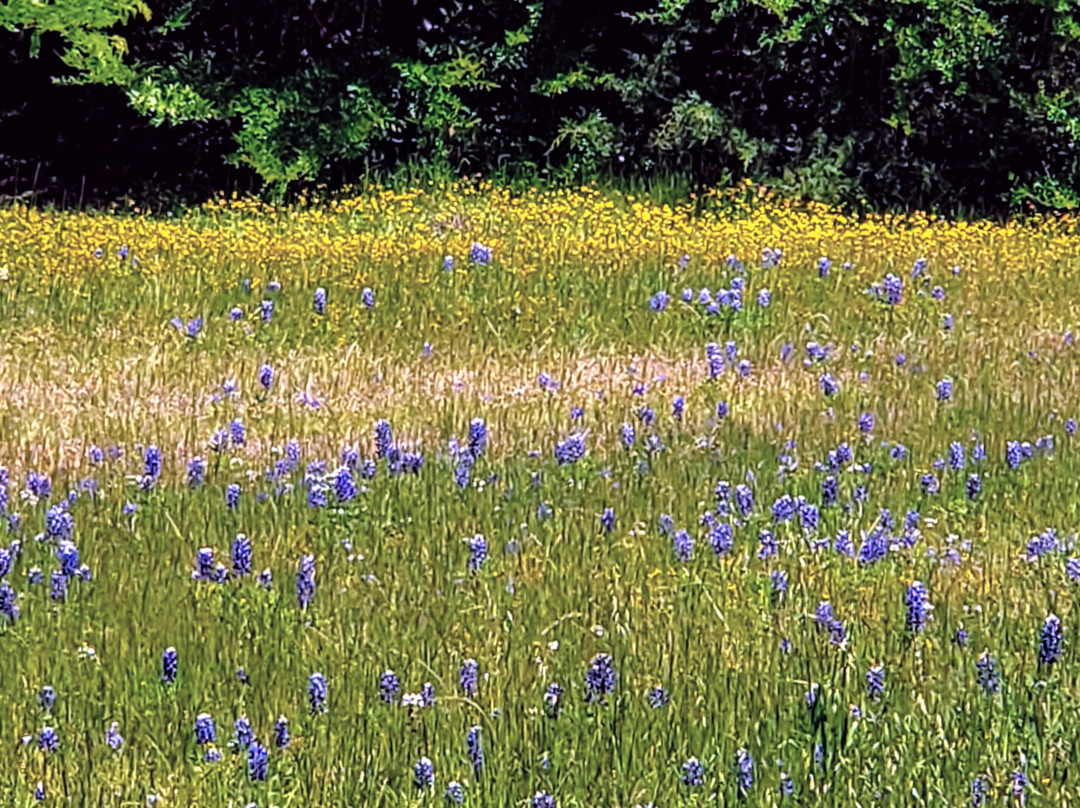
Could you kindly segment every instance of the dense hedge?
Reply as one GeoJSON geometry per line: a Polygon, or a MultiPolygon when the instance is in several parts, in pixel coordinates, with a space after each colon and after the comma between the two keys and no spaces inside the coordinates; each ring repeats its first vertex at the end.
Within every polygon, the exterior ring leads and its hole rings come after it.
{"type": "Polygon", "coordinates": [[[195,198],[220,187],[278,192],[309,183],[341,184],[417,162],[446,174],[482,173],[563,181],[673,171],[707,184],[746,176],[819,199],[882,206],[991,210],[1022,203],[1071,208],[1080,198],[1080,6],[1068,0],[816,0],[472,0],[245,0],[161,0],[149,8],[139,0],[9,0],[0,3],[0,194],[35,191],[69,198],[153,193],[195,198]]]}

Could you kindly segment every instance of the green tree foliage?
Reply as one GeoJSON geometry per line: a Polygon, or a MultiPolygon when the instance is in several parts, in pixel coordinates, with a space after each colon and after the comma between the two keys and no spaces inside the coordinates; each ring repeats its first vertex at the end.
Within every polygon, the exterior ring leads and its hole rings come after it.
{"type": "MultiPolygon", "coordinates": [[[[339,2],[164,0],[152,8],[131,0],[53,1],[0,1],[0,26],[10,32],[0,55],[23,69],[41,50],[42,37],[53,37],[60,81],[92,83],[122,93],[147,126],[175,129],[186,142],[277,191],[303,182],[348,183],[369,169],[390,172],[405,161],[424,160],[449,173],[502,171],[565,180],[674,170],[708,183],[748,177],[813,197],[854,204],[991,209],[1014,203],[1073,208],[1080,199],[1080,6],[1067,0],[595,0],[440,0],[339,2]]],[[[0,99],[8,127],[18,120],[20,97],[0,99]]]]}

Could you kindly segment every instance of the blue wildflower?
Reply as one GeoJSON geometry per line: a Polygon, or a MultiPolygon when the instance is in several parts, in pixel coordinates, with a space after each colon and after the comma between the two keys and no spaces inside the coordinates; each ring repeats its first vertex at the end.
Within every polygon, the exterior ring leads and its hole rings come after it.
{"type": "Polygon", "coordinates": [[[328,711],[327,703],[327,680],[321,672],[314,672],[309,676],[307,693],[310,710],[312,714],[324,713],[328,711]]]}
{"type": "Polygon", "coordinates": [[[695,757],[692,757],[682,764],[682,780],[683,784],[689,787],[697,787],[703,784],[704,780],[704,768],[701,762],[695,757]]]}
{"type": "Polygon", "coordinates": [[[599,653],[592,658],[585,676],[586,703],[604,703],[608,695],[614,692],[617,677],[611,656],[605,653],[599,653]]]}
{"type": "Polygon", "coordinates": [[[1059,618],[1051,613],[1046,619],[1040,635],[1039,654],[1039,665],[1044,666],[1051,666],[1059,659],[1063,638],[1061,623],[1059,618]]]}
{"type": "Polygon", "coordinates": [[[207,713],[200,713],[196,718],[194,730],[195,738],[197,744],[202,745],[213,743],[216,739],[216,729],[212,717],[207,713]]]}
{"type": "Polygon", "coordinates": [[[927,620],[927,613],[929,608],[927,602],[927,592],[925,586],[920,581],[914,581],[907,590],[905,601],[906,610],[905,627],[908,632],[913,634],[922,631],[927,620]]]}
{"type": "Polygon", "coordinates": [[[301,560],[298,569],[296,580],[296,593],[299,604],[302,609],[306,609],[313,599],[315,595],[315,561],[313,555],[304,555],[301,560]]]}

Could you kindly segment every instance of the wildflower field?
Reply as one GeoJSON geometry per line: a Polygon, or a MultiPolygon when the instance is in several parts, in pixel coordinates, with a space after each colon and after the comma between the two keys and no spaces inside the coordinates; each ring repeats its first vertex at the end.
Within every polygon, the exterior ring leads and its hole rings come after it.
{"type": "Polygon", "coordinates": [[[1080,803],[1080,635],[1079,457],[1074,417],[1080,417],[1080,231],[1062,216],[998,224],[887,217],[851,218],[822,207],[787,203],[748,187],[671,206],[591,189],[516,194],[479,184],[405,192],[371,188],[348,200],[280,206],[220,200],[175,217],[0,209],[0,796],[4,805],[327,806],[458,804],[502,806],[1063,805],[1080,803]]]}

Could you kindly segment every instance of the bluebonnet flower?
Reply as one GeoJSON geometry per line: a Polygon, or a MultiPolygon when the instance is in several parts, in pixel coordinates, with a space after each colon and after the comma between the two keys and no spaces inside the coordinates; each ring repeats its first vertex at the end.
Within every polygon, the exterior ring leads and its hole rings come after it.
{"type": "Polygon", "coordinates": [[[365,287],[361,293],[361,300],[362,304],[365,308],[372,309],[375,307],[375,292],[369,287],[365,287]]]}
{"type": "Polygon", "coordinates": [[[244,533],[239,533],[232,542],[231,551],[232,569],[235,574],[239,576],[244,576],[250,574],[252,570],[251,543],[244,533]]]}
{"type": "Polygon", "coordinates": [[[875,417],[873,413],[868,412],[864,412],[859,416],[858,423],[858,427],[861,432],[870,432],[874,429],[875,423],[875,417]]]}
{"type": "Polygon", "coordinates": [[[784,494],[775,500],[771,509],[773,521],[779,523],[787,521],[794,517],[798,508],[796,501],[789,494],[784,494]]]}
{"type": "Polygon", "coordinates": [[[196,569],[193,574],[193,579],[198,580],[208,580],[212,578],[213,574],[215,559],[215,552],[213,548],[208,547],[204,547],[197,550],[196,565],[196,569]]]}
{"type": "Polygon", "coordinates": [[[259,383],[265,390],[269,390],[273,382],[274,376],[274,371],[271,365],[267,364],[264,364],[260,366],[258,373],[258,379],[259,383]]]}
{"type": "Polygon", "coordinates": [[[37,745],[40,750],[46,753],[55,753],[59,748],[60,743],[59,736],[53,727],[45,726],[38,734],[37,741],[37,745]]]}
{"type": "Polygon", "coordinates": [[[34,799],[39,802],[43,802],[47,799],[47,795],[43,781],[39,781],[36,786],[33,793],[34,799]]]}
{"type": "Polygon", "coordinates": [[[652,424],[655,419],[655,413],[649,406],[644,406],[638,410],[637,415],[640,421],[647,426],[652,424]]]}
{"type": "Polygon", "coordinates": [[[282,288],[280,282],[276,281],[269,281],[267,285],[267,290],[271,293],[275,293],[279,292],[282,288]]]}
{"type": "Polygon", "coordinates": [[[464,801],[464,790],[462,785],[457,781],[451,781],[448,785],[444,794],[445,799],[452,804],[462,804],[464,801]]]}
{"type": "Polygon", "coordinates": [[[252,739],[251,743],[248,747],[247,764],[247,768],[249,779],[254,782],[261,782],[266,780],[268,776],[268,767],[269,761],[268,752],[265,746],[252,739]]]}
{"type": "Polygon", "coordinates": [[[968,499],[973,501],[977,499],[981,491],[982,485],[982,481],[978,474],[974,473],[968,477],[966,484],[966,491],[968,499]]]}
{"type": "Polygon", "coordinates": [[[207,465],[203,458],[196,456],[188,463],[188,484],[190,489],[196,489],[200,487],[204,484],[207,465]]]}
{"type": "Polygon", "coordinates": [[[924,494],[931,495],[936,494],[940,488],[939,482],[936,476],[931,473],[924,473],[920,479],[920,485],[924,494]]]}
{"type": "Polygon", "coordinates": [[[820,513],[818,507],[810,503],[803,503],[799,511],[800,523],[804,530],[808,532],[816,531],[819,525],[820,513]]]}
{"type": "Polygon", "coordinates": [[[238,306],[235,306],[230,309],[229,313],[229,317],[232,322],[237,322],[243,318],[244,314],[242,309],[238,306]]]}
{"type": "Polygon", "coordinates": [[[673,537],[673,548],[676,558],[683,563],[687,562],[692,559],[694,544],[694,540],[686,530],[678,530],[673,537]]]}
{"type": "Polygon", "coordinates": [[[670,700],[670,694],[660,685],[655,685],[648,691],[646,695],[652,709],[656,710],[662,708],[668,704],[670,700]]]}
{"type": "Polygon", "coordinates": [[[943,378],[937,382],[937,400],[941,402],[949,401],[951,399],[953,390],[953,384],[951,379],[947,378],[943,378]]]}
{"type": "Polygon", "coordinates": [[[296,593],[299,604],[302,609],[306,609],[315,596],[315,563],[313,555],[304,555],[301,560],[298,569],[296,580],[296,593]]]}
{"type": "Polygon", "coordinates": [[[50,596],[53,601],[61,601],[66,600],[68,584],[68,578],[61,570],[53,570],[51,577],[51,583],[50,596]]]}
{"type": "Polygon", "coordinates": [[[426,789],[434,786],[434,774],[433,765],[430,759],[426,757],[421,757],[414,766],[414,784],[419,789],[426,789]]]}
{"type": "Polygon", "coordinates": [[[557,462],[561,465],[565,465],[572,464],[581,459],[586,454],[585,443],[585,437],[584,433],[578,432],[572,434],[566,439],[557,443],[555,449],[555,455],[557,462]]]}
{"type": "Polygon", "coordinates": [[[1077,431],[1078,425],[1076,419],[1069,417],[1065,422],[1065,430],[1066,434],[1070,436],[1074,435],[1077,431]]]}
{"type": "Polygon", "coordinates": [[[274,308],[274,301],[269,299],[264,299],[260,305],[261,320],[264,322],[270,322],[272,319],[274,308]]]}
{"type": "Polygon", "coordinates": [[[685,303],[691,303],[694,298],[694,290],[691,288],[684,288],[681,295],[682,299],[685,303]]]}
{"type": "Polygon", "coordinates": [[[1023,459],[1023,454],[1021,442],[1016,441],[1007,441],[1006,448],[1006,461],[1010,468],[1014,470],[1019,467],[1023,459]]]}
{"type": "Polygon", "coordinates": [[[888,552],[888,542],[884,531],[879,528],[875,528],[865,535],[859,550],[858,560],[861,566],[869,566],[885,558],[888,552]]]}
{"type": "Polygon", "coordinates": [[[943,330],[949,331],[953,330],[954,326],[954,316],[951,314],[947,314],[943,316],[942,325],[943,330]]]}
{"type": "Polygon", "coordinates": [[[360,465],[360,475],[363,479],[367,479],[369,480],[374,478],[376,474],[376,462],[370,459],[364,459],[360,465]]]}
{"type": "Polygon", "coordinates": [[[837,478],[833,475],[828,475],[822,481],[822,504],[826,506],[834,504],[838,501],[839,488],[837,478]]]}
{"type": "Polygon", "coordinates": [[[830,396],[834,395],[839,391],[839,387],[835,379],[830,372],[826,372],[820,377],[819,381],[822,391],[826,396],[830,396]]]}
{"type": "Polygon", "coordinates": [[[245,749],[255,742],[255,735],[250,721],[245,715],[241,715],[234,723],[234,739],[237,746],[245,749]]]}
{"type": "Polygon", "coordinates": [[[672,416],[674,420],[681,420],[685,409],[685,400],[683,396],[678,395],[673,399],[672,406],[672,416]]]}
{"type": "Polygon", "coordinates": [[[242,446],[246,444],[246,428],[242,421],[235,419],[229,424],[229,433],[233,446],[242,446]]]}
{"type": "Polygon", "coordinates": [[[889,272],[885,277],[882,286],[885,302],[891,305],[897,305],[901,302],[903,290],[903,281],[897,276],[889,272]]]}
{"type": "Polygon", "coordinates": [[[1046,619],[1040,635],[1039,654],[1039,665],[1044,666],[1051,666],[1059,659],[1063,638],[1061,623],[1059,618],[1051,613],[1046,619]]]}
{"type": "Polygon", "coordinates": [[[555,798],[550,794],[544,791],[536,791],[531,802],[531,808],[556,808],[555,798]]]}
{"type": "Polygon", "coordinates": [[[847,530],[842,529],[838,531],[833,547],[835,552],[850,558],[855,556],[855,551],[854,544],[847,530]]]}
{"type": "Polygon", "coordinates": [[[605,532],[610,533],[614,528],[616,520],[616,516],[614,511],[611,507],[607,507],[602,513],[599,518],[601,526],[605,532]]]}
{"type": "Polygon", "coordinates": [[[735,764],[735,777],[740,795],[745,796],[753,785],[754,779],[754,762],[752,757],[747,749],[744,748],[737,750],[735,764]]]}
{"type": "Polygon", "coordinates": [[[375,425],[376,458],[388,458],[393,448],[393,437],[391,425],[384,419],[379,419],[375,425]]]}
{"type": "Polygon", "coordinates": [[[883,665],[871,666],[866,676],[866,682],[867,694],[869,698],[875,701],[880,701],[884,694],[884,681],[885,677],[883,665]]]}
{"type": "Polygon", "coordinates": [[[682,764],[682,780],[683,784],[689,787],[697,787],[703,784],[704,780],[704,768],[701,762],[695,757],[692,757],[682,764]]]}
{"type": "Polygon", "coordinates": [[[1070,557],[1066,562],[1065,568],[1068,578],[1075,583],[1080,583],[1080,558],[1070,557]]]}
{"type": "Polygon", "coordinates": [[[786,572],[782,570],[773,570],[770,575],[770,585],[773,598],[778,601],[783,599],[787,591],[788,585],[788,576],[786,572]]]}
{"type": "Polygon", "coordinates": [[[537,518],[539,521],[543,521],[551,516],[553,512],[551,506],[546,502],[540,502],[537,508],[537,518]]]}
{"type": "Polygon", "coordinates": [[[17,597],[14,590],[7,581],[0,581],[0,615],[4,616],[9,622],[15,622],[21,614],[17,603],[17,597]]]}
{"type": "Polygon", "coordinates": [[[918,633],[924,629],[927,618],[928,607],[927,600],[927,592],[925,586],[920,581],[914,581],[908,588],[905,600],[906,613],[905,628],[910,633],[918,633]]]}
{"type": "Polygon", "coordinates": [[[149,445],[144,452],[144,475],[148,477],[156,479],[160,474],[161,470],[162,459],[160,451],[156,445],[149,445]]]}
{"type": "Polygon", "coordinates": [[[733,544],[733,531],[730,525],[726,523],[718,523],[710,530],[710,541],[715,555],[719,557],[731,551],[733,544]]]}
{"type": "Polygon", "coordinates": [[[828,276],[831,265],[831,261],[826,257],[820,257],[817,262],[819,278],[824,278],[828,276]]]}
{"type": "Polygon", "coordinates": [[[287,718],[282,714],[275,722],[274,727],[274,744],[277,749],[282,749],[288,746],[291,740],[289,731],[287,718]]]}
{"type": "Polygon", "coordinates": [[[470,553],[470,557],[468,563],[468,569],[475,571],[480,569],[486,561],[488,552],[488,545],[485,537],[480,533],[466,539],[470,553]]]}
{"type": "Polygon", "coordinates": [[[46,685],[39,690],[37,698],[39,706],[46,712],[51,711],[56,702],[56,694],[54,688],[46,685]]]}
{"type": "Polygon", "coordinates": [[[480,418],[474,418],[470,423],[469,428],[468,449],[475,456],[479,456],[485,451],[488,440],[488,432],[486,424],[484,420],[480,418]]]}
{"type": "Polygon", "coordinates": [[[335,496],[339,502],[346,502],[355,498],[357,491],[356,485],[351,471],[348,467],[342,466],[335,471],[334,476],[334,482],[335,496]]]}
{"type": "Polygon", "coordinates": [[[469,257],[469,261],[480,266],[487,266],[492,257],[492,249],[483,245],[479,242],[474,242],[470,248],[469,257]]]}
{"type": "Polygon", "coordinates": [[[327,299],[327,294],[325,288],[319,286],[315,291],[313,297],[313,309],[317,315],[324,315],[326,311],[327,299]]]}
{"type": "Polygon", "coordinates": [[[220,762],[222,758],[220,751],[213,747],[206,748],[203,758],[204,762],[211,764],[220,762]]]}
{"type": "Polygon", "coordinates": [[[105,737],[105,741],[108,746],[115,751],[120,750],[124,743],[124,739],[119,732],[119,722],[113,721],[106,731],[105,737]]]}
{"type": "Polygon", "coordinates": [[[484,757],[480,733],[481,729],[479,726],[473,726],[467,731],[466,738],[466,744],[468,756],[473,767],[474,773],[478,778],[484,766],[484,757]]]}
{"type": "Polygon", "coordinates": [[[662,312],[667,308],[669,301],[669,297],[665,290],[658,291],[650,300],[649,305],[651,310],[655,312],[662,312]]]}
{"type": "Polygon", "coordinates": [[[328,711],[327,702],[327,680],[321,672],[315,672],[309,676],[307,693],[310,710],[312,714],[324,713],[328,711]]]}
{"type": "Polygon", "coordinates": [[[718,344],[710,341],[705,347],[706,356],[708,368],[708,374],[710,379],[717,379],[723,374],[725,367],[724,357],[718,344]]]}
{"type": "Polygon", "coordinates": [[[778,545],[772,532],[766,529],[762,529],[759,534],[759,543],[758,558],[763,560],[775,555],[778,551],[778,545]]]}
{"type": "Polygon", "coordinates": [[[225,495],[226,507],[229,509],[235,509],[239,506],[239,502],[241,494],[241,486],[237,483],[231,483],[226,488],[225,495]]]}
{"type": "Polygon", "coordinates": [[[658,519],[658,529],[662,535],[671,535],[674,529],[674,519],[670,514],[662,513],[658,519]]]}
{"type": "Polygon", "coordinates": [[[177,652],[175,648],[170,646],[163,652],[161,660],[161,678],[163,682],[168,683],[174,682],[177,678],[179,661],[177,652]]]}
{"type": "Polygon", "coordinates": [[[459,672],[459,682],[463,692],[468,697],[475,697],[478,692],[478,664],[475,659],[469,658],[464,661],[461,666],[459,672]]]}
{"type": "Polygon", "coordinates": [[[989,798],[989,787],[986,778],[981,775],[978,775],[973,778],[970,788],[971,802],[971,808],[982,808],[986,805],[989,798]]]}
{"type": "Polygon", "coordinates": [[[586,702],[591,703],[604,703],[608,695],[614,692],[617,677],[611,656],[605,653],[599,653],[592,658],[585,676],[586,702]]]}
{"type": "Polygon", "coordinates": [[[55,553],[60,565],[60,572],[66,576],[73,577],[76,573],[79,566],[79,551],[76,545],[71,541],[67,539],[63,539],[59,543],[56,549],[55,553]]]}
{"type": "Polygon", "coordinates": [[[328,502],[327,495],[327,487],[322,480],[312,478],[307,481],[308,485],[307,500],[310,508],[315,509],[326,507],[328,502]]]}
{"type": "Polygon", "coordinates": [[[212,717],[207,713],[200,713],[196,718],[194,730],[195,738],[197,744],[202,745],[213,743],[216,739],[216,729],[212,717]]]}
{"type": "Polygon", "coordinates": [[[952,441],[949,447],[949,458],[948,460],[950,468],[954,470],[962,470],[965,465],[965,451],[963,445],[957,441],[952,441]]]}
{"type": "Polygon", "coordinates": [[[744,484],[738,484],[735,489],[735,505],[741,515],[745,517],[749,515],[753,508],[754,504],[754,495],[752,490],[744,484]]]}
{"type": "Polygon", "coordinates": [[[380,698],[385,702],[391,704],[395,702],[398,693],[400,689],[400,681],[394,672],[388,669],[381,674],[379,681],[380,698]]]}
{"type": "Polygon", "coordinates": [[[968,644],[968,634],[966,630],[961,627],[955,633],[953,640],[959,648],[966,648],[968,644]]]}
{"type": "Polygon", "coordinates": [[[1000,682],[998,665],[997,660],[985,650],[976,663],[976,678],[977,682],[987,696],[999,692],[1000,688],[1000,682]]]}
{"type": "Polygon", "coordinates": [[[4,578],[11,572],[13,565],[13,559],[12,554],[9,549],[0,547],[0,579],[4,578]]]}
{"type": "Polygon", "coordinates": [[[1029,784],[1029,780],[1024,772],[1017,770],[1012,774],[1012,792],[1021,806],[1025,803],[1025,790],[1029,784]]]}
{"type": "Polygon", "coordinates": [[[757,302],[760,307],[765,308],[769,306],[771,302],[771,294],[769,288],[763,288],[759,290],[757,297],[757,302]]]}
{"type": "Polygon", "coordinates": [[[471,452],[462,452],[455,467],[454,476],[455,484],[462,490],[466,489],[469,485],[471,477],[471,472],[476,459],[471,452]]]}

